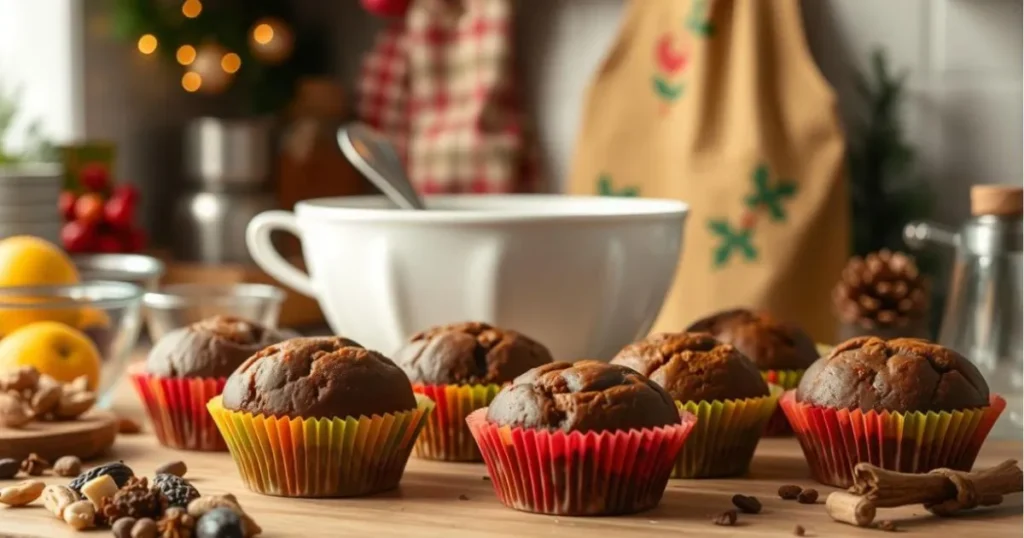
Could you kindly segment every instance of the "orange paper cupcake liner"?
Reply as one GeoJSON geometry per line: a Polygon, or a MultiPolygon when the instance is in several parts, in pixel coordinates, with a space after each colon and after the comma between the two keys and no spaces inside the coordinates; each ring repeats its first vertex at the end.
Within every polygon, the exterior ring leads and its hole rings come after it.
{"type": "Polygon", "coordinates": [[[827,408],[796,402],[795,391],[788,391],[779,401],[793,428],[816,480],[827,485],[844,488],[853,484],[853,467],[858,463],[865,462],[893,471],[912,473],[924,473],[937,468],[948,468],[965,471],[970,470],[987,435],[1006,406],[1005,400],[997,395],[990,396],[990,406],[952,411],[896,413],[827,408]]]}
{"type": "Polygon", "coordinates": [[[368,495],[397,487],[417,437],[434,405],[430,398],[417,394],[417,409],[383,415],[337,418],[295,418],[267,416],[225,409],[219,396],[208,403],[209,411],[224,437],[244,483],[249,489],[261,494],[291,497],[347,497],[368,495]]]}
{"type": "Polygon", "coordinates": [[[485,408],[470,413],[467,423],[479,446],[498,498],[507,507],[526,512],[570,516],[596,516],[634,513],[652,508],[660,502],[678,453],[697,420],[692,414],[681,412],[680,423],[657,428],[610,432],[564,432],[494,425],[487,421],[485,408]]]}
{"type": "Polygon", "coordinates": [[[203,451],[226,451],[227,447],[206,407],[208,401],[222,393],[227,378],[172,378],[156,376],[145,373],[141,368],[136,368],[130,374],[131,381],[142,402],[158,440],[162,445],[177,449],[203,451]]]}
{"type": "MultiPolygon", "coordinates": [[[[779,387],[783,392],[797,388],[804,374],[805,370],[768,370],[762,372],[762,376],[769,385],[779,387]]],[[[765,429],[764,436],[769,437],[781,437],[794,435],[792,429],[783,411],[780,407],[776,407],[775,411],[769,419],[765,429]]]]}
{"type": "Polygon", "coordinates": [[[415,444],[415,455],[421,459],[469,462],[482,461],[482,457],[465,419],[476,409],[487,407],[501,389],[497,384],[479,385],[439,384],[435,385],[413,384],[414,392],[425,395],[435,401],[435,408],[428,418],[426,426],[415,444]]]}

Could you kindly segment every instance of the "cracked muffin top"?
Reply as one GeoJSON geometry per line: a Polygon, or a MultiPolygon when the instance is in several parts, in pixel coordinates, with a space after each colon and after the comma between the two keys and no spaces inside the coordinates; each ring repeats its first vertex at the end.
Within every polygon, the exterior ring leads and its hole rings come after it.
{"type": "Polygon", "coordinates": [[[951,349],[920,339],[900,338],[886,341],[875,337],[858,337],[840,344],[829,355],[818,360],[807,370],[797,390],[796,399],[801,402],[832,408],[903,412],[923,411],[946,411],[987,406],[989,402],[989,389],[981,374],[971,362],[951,349]]]}
{"type": "Polygon", "coordinates": [[[732,345],[721,343],[708,333],[661,333],[624,347],[610,363],[629,367],[644,375],[665,389],[673,399],[684,402],[691,401],[741,399],[762,397],[769,395],[769,389],[758,368],[732,345]]]}
{"type": "Polygon", "coordinates": [[[672,397],[663,389],[639,373],[627,367],[594,361],[581,361],[573,364],[562,362],[552,363],[535,368],[518,377],[498,394],[488,408],[487,419],[497,425],[566,431],[607,431],[651,428],[679,423],[680,417],[672,397]]]}
{"type": "Polygon", "coordinates": [[[779,320],[765,312],[757,312],[745,309],[734,309],[721,312],[694,322],[684,332],[704,332],[712,334],[717,340],[732,345],[757,365],[760,370],[799,370],[807,368],[819,357],[814,341],[802,329],[779,320]]]}
{"type": "Polygon", "coordinates": [[[478,322],[468,322],[434,327],[415,335],[394,356],[395,361],[414,383],[433,384],[502,384],[510,381],[532,368],[553,362],[551,354],[543,345],[519,333],[478,322]]]}
{"type": "Polygon", "coordinates": [[[409,379],[391,360],[376,352],[365,349],[355,342],[341,337],[294,338],[266,348],[245,361],[228,379],[223,392],[223,406],[227,409],[266,415],[308,418],[322,418],[372,416],[415,409],[417,405],[409,379]]]}
{"type": "Polygon", "coordinates": [[[227,377],[248,358],[263,348],[289,338],[287,332],[270,329],[251,321],[227,316],[214,316],[168,332],[154,346],[147,357],[146,369],[149,374],[164,377],[227,377]]]}

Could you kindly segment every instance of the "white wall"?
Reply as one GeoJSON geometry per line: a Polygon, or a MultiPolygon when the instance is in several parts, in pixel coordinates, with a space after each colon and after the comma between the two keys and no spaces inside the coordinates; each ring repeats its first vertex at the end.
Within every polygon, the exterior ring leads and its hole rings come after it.
{"type": "Polygon", "coordinates": [[[27,123],[34,120],[40,121],[45,133],[56,141],[66,141],[78,136],[82,127],[79,85],[75,62],[76,52],[72,45],[78,30],[73,23],[73,11],[78,8],[76,0],[0,0],[0,85],[6,89],[21,88],[22,98],[16,130],[10,141],[14,147],[21,148],[23,130],[27,123]]]}

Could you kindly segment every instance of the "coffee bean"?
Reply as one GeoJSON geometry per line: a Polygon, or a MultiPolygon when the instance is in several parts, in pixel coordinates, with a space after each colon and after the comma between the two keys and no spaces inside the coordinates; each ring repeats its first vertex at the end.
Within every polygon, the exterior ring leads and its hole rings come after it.
{"type": "Polygon", "coordinates": [[[725,526],[731,526],[735,524],[737,517],[737,511],[733,509],[724,512],[714,517],[712,521],[714,525],[725,526]]]}
{"type": "Polygon", "coordinates": [[[187,473],[187,465],[182,461],[172,461],[164,464],[157,468],[155,472],[157,474],[170,474],[175,476],[182,477],[187,473]]]}
{"type": "Polygon", "coordinates": [[[818,492],[813,489],[808,489],[801,491],[797,498],[797,501],[802,504],[813,504],[817,502],[818,496],[818,492]]]}
{"type": "Polygon", "coordinates": [[[795,536],[805,536],[805,532],[806,532],[804,527],[800,525],[796,525],[793,532],[795,536]]]}
{"type": "Polygon", "coordinates": [[[889,532],[897,532],[898,529],[895,523],[890,520],[882,520],[878,525],[878,529],[889,532]]]}
{"type": "Polygon", "coordinates": [[[458,499],[461,501],[468,501],[469,499],[469,497],[463,494],[461,495],[459,495],[458,499]]]}
{"type": "Polygon", "coordinates": [[[732,502],[734,506],[744,513],[751,514],[759,514],[762,508],[762,505],[756,497],[737,494],[732,497],[732,502]]]}
{"type": "Polygon", "coordinates": [[[11,479],[16,476],[20,469],[20,461],[10,458],[0,459],[0,480],[5,479],[11,479]]]}
{"type": "Polygon", "coordinates": [[[783,485],[778,489],[778,493],[779,497],[785,500],[792,500],[797,499],[803,489],[799,486],[795,485],[783,485]]]}

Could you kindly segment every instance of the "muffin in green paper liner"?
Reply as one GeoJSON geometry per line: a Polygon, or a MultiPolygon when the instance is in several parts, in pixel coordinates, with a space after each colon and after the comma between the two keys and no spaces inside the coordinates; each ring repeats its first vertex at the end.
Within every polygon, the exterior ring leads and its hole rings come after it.
{"type": "MultiPolygon", "coordinates": [[[[687,328],[687,332],[708,332],[721,342],[733,345],[737,350],[756,364],[768,383],[788,390],[797,386],[804,372],[820,355],[818,347],[807,333],[797,326],[779,319],[768,312],[737,308],[722,311],[696,321],[687,328]]],[[[765,436],[780,436],[793,434],[781,409],[777,409],[766,427],[765,436]]]]}
{"type": "Polygon", "coordinates": [[[211,399],[207,406],[230,451],[246,486],[257,493],[294,497],[342,497],[367,495],[397,487],[415,442],[434,404],[428,397],[416,395],[404,373],[389,359],[343,338],[295,338],[264,349],[246,361],[228,378],[222,396],[211,399]]]}
{"type": "Polygon", "coordinates": [[[755,450],[769,420],[774,413],[781,388],[770,388],[755,365],[730,345],[721,343],[707,333],[661,333],[627,346],[617,354],[611,363],[629,367],[647,376],[666,390],[680,409],[696,416],[696,425],[675,461],[672,478],[706,478],[739,476],[747,472],[755,450]]]}
{"type": "Polygon", "coordinates": [[[482,457],[465,419],[474,411],[488,406],[503,386],[532,368],[553,362],[551,354],[543,345],[520,333],[477,322],[467,322],[434,327],[416,334],[394,356],[396,364],[404,370],[413,384],[413,390],[432,399],[436,404],[415,447],[417,458],[452,461],[482,461],[482,457]]]}

